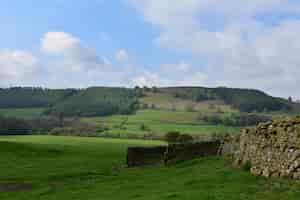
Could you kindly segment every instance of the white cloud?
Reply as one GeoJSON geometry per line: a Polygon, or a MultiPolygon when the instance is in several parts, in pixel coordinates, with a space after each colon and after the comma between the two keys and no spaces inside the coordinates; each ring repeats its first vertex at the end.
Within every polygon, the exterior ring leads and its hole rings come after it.
{"type": "Polygon", "coordinates": [[[47,32],[41,40],[41,47],[44,52],[50,56],[54,54],[56,56],[60,56],[61,60],[54,65],[63,70],[71,70],[77,72],[81,72],[92,71],[96,70],[105,71],[109,65],[108,59],[103,59],[103,57],[97,55],[96,51],[92,49],[84,47],[80,39],[68,33],[62,32],[47,32]]]}
{"type": "Polygon", "coordinates": [[[204,73],[191,71],[191,65],[187,63],[182,61],[182,62],[170,64],[163,64],[159,66],[158,70],[154,71],[146,71],[138,73],[132,81],[132,86],[151,86],[149,87],[156,86],[162,87],[171,86],[203,86],[209,84],[207,77],[208,76],[204,73]]]}
{"type": "Polygon", "coordinates": [[[188,74],[188,75],[183,77],[183,79],[178,82],[178,86],[209,86],[209,84],[210,84],[208,79],[207,74],[200,72],[196,72],[192,74],[188,74]]]}
{"type": "MultiPolygon", "coordinates": [[[[80,38],[76,37],[69,33],[61,32],[49,32],[44,34],[41,40],[41,49],[47,59],[45,77],[47,77],[45,83],[48,87],[62,88],[65,87],[85,87],[98,85],[109,86],[119,86],[127,84],[131,73],[126,71],[118,66],[114,66],[112,61],[105,56],[100,55],[93,49],[85,46],[84,42],[80,38]]],[[[116,56],[122,61],[130,60],[127,51],[121,49],[116,56]]]]}
{"type": "Polygon", "coordinates": [[[163,28],[169,27],[177,25],[182,26],[194,25],[199,23],[197,17],[201,17],[210,15],[211,18],[221,16],[224,18],[234,20],[240,20],[240,18],[234,19],[237,15],[243,18],[252,17],[257,14],[270,13],[299,13],[300,9],[299,3],[286,0],[248,0],[244,1],[228,0],[218,1],[220,0],[163,0],[165,1],[157,0],[128,0],[140,11],[141,11],[147,21],[153,24],[164,26],[163,28]]]}
{"type": "Polygon", "coordinates": [[[120,49],[116,54],[115,57],[118,62],[128,62],[129,60],[129,56],[128,52],[124,49],[120,49]]]}
{"type": "Polygon", "coordinates": [[[248,87],[250,86],[264,89],[277,95],[281,95],[285,96],[292,95],[292,93],[297,96],[300,96],[300,94],[297,89],[298,88],[297,84],[300,80],[300,58],[298,54],[300,47],[300,39],[298,36],[300,33],[300,21],[290,21],[288,22],[284,22],[275,27],[267,28],[261,33],[250,43],[243,43],[237,48],[235,48],[235,53],[231,53],[230,55],[225,54],[224,59],[222,60],[224,72],[223,74],[219,74],[219,79],[223,77],[224,81],[228,83],[228,85],[237,84],[244,87],[248,87]]]}
{"type": "Polygon", "coordinates": [[[155,86],[166,86],[171,85],[171,82],[172,81],[161,78],[159,74],[154,72],[145,71],[137,76],[138,77],[133,78],[132,83],[135,86],[141,86],[139,87],[148,86],[150,87],[155,86]]]}
{"type": "Polygon", "coordinates": [[[161,70],[167,73],[180,73],[184,72],[182,73],[188,72],[191,68],[190,64],[186,63],[185,61],[181,61],[181,62],[173,64],[162,64],[161,66],[161,70]]]}
{"type": "Polygon", "coordinates": [[[0,85],[3,86],[8,86],[11,84],[23,84],[27,82],[28,80],[32,79],[35,74],[39,71],[39,63],[37,58],[30,53],[25,51],[15,50],[3,50],[1,51],[0,52],[0,85]]]}
{"type": "Polygon", "coordinates": [[[148,86],[150,87],[155,86],[161,87],[176,86],[207,86],[209,83],[206,74],[200,72],[196,72],[193,74],[184,74],[179,78],[175,76],[168,78],[166,78],[165,74],[161,72],[152,72],[146,71],[140,74],[139,74],[134,78],[133,79],[131,83],[132,86],[141,86],[139,87],[148,86]]]}
{"type": "Polygon", "coordinates": [[[119,50],[117,54],[112,56],[117,56],[122,64],[117,66],[106,56],[98,55],[96,51],[85,46],[83,41],[69,33],[61,32],[49,32],[42,35],[40,47],[42,54],[36,54],[40,57],[35,57],[32,53],[24,51],[6,50],[0,51],[0,86],[12,86],[16,85],[39,86],[55,88],[78,87],[84,87],[101,85],[106,86],[129,86],[132,81],[136,68],[132,63],[126,50],[124,49],[119,50]]]}
{"type": "Polygon", "coordinates": [[[79,46],[80,40],[67,33],[63,32],[49,32],[45,34],[41,40],[42,50],[46,52],[47,53],[56,53],[54,54],[64,53],[67,51],[71,51],[79,46]]]}
{"type": "Polygon", "coordinates": [[[129,0],[142,14],[146,21],[160,28],[160,35],[153,41],[161,47],[191,53],[198,64],[201,68],[198,69],[194,67],[192,71],[198,71],[203,77],[207,77],[206,83],[215,85],[222,84],[233,87],[246,87],[263,89],[276,95],[283,96],[294,95],[300,97],[300,92],[298,92],[296,83],[300,81],[299,70],[300,62],[298,54],[300,46],[300,20],[294,17],[295,15],[299,16],[300,10],[300,3],[296,1],[280,0],[252,0],[246,1],[226,0],[222,1],[216,0],[167,0],[163,1],[159,0],[129,0]],[[269,17],[267,16],[283,16],[270,23],[260,19],[256,16],[269,17]],[[204,72],[203,66],[208,69],[204,72]]]}

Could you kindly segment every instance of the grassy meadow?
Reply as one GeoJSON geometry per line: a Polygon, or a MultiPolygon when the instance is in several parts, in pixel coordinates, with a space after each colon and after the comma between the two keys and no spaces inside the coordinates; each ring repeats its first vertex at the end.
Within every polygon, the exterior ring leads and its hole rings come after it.
{"type": "Polygon", "coordinates": [[[78,200],[115,200],[130,200],[134,199],[143,200],[183,199],[191,200],[195,199],[208,200],[242,200],[246,199],[253,200],[293,200],[298,199],[300,192],[300,185],[287,180],[267,179],[251,176],[249,172],[233,168],[223,159],[214,157],[195,160],[168,167],[161,166],[157,167],[137,168],[129,169],[125,168],[126,148],[130,146],[161,145],[164,143],[149,141],[89,138],[43,136],[15,136],[13,137],[0,137],[0,199],[11,200],[34,200],[39,199],[48,200],[67,199],[78,200]],[[24,187],[5,191],[4,185],[15,185],[20,184],[24,187]]]}
{"type": "MultiPolygon", "coordinates": [[[[199,115],[202,113],[207,113],[205,114],[213,113],[213,111],[206,112],[202,111],[196,111],[190,112],[183,110],[153,109],[146,109],[142,110],[138,110],[135,114],[125,115],[113,115],[105,117],[81,117],[80,120],[94,124],[100,127],[106,127],[108,128],[104,133],[111,136],[123,138],[143,138],[144,135],[152,135],[160,138],[169,132],[176,131],[204,138],[209,137],[213,134],[218,135],[228,133],[236,133],[240,131],[240,127],[233,127],[221,125],[210,125],[205,123],[198,119],[199,115]]],[[[43,114],[44,108],[22,108],[20,109],[0,109],[0,115],[8,117],[12,117],[29,120],[33,119],[37,119],[43,114]]],[[[227,111],[224,115],[229,113],[227,111]]]]}
{"type": "Polygon", "coordinates": [[[109,128],[106,132],[111,135],[117,135],[124,136],[132,134],[139,135],[141,136],[150,134],[158,136],[162,136],[171,131],[178,131],[182,133],[190,134],[196,136],[209,136],[215,134],[236,133],[240,131],[240,127],[232,127],[221,125],[209,125],[202,122],[198,120],[199,112],[176,111],[166,110],[154,110],[148,109],[146,110],[139,110],[136,114],[130,115],[115,115],[107,117],[97,117],[83,118],[82,120],[84,121],[98,124],[99,126],[103,125],[109,128]]]}

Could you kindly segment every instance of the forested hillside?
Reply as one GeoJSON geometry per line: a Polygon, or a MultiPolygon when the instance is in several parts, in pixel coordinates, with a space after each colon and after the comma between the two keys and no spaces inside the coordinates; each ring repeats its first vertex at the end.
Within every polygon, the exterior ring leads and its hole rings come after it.
{"type": "Polygon", "coordinates": [[[11,135],[22,134],[28,134],[32,131],[31,130],[30,124],[23,120],[14,118],[10,118],[4,117],[0,115],[0,135],[8,135],[13,134],[11,135]]]}
{"type": "Polygon", "coordinates": [[[101,116],[113,114],[128,114],[134,112],[136,107],[136,96],[134,90],[122,88],[115,88],[95,87],[84,89],[63,89],[57,90],[53,89],[33,88],[25,87],[27,88],[16,87],[12,88],[0,89],[0,108],[45,108],[45,114],[61,114],[65,116],[101,116]]]}
{"type": "Polygon", "coordinates": [[[22,87],[16,87],[12,88],[0,89],[0,108],[32,108],[45,107],[49,107],[64,99],[77,93],[79,91],[72,89],[62,89],[58,90],[38,88],[22,87]]]}
{"type": "Polygon", "coordinates": [[[226,110],[226,105],[242,112],[266,112],[270,111],[291,112],[299,111],[300,105],[287,100],[270,96],[263,92],[257,90],[225,88],[224,87],[216,88],[193,87],[145,88],[137,88],[133,89],[101,87],[93,87],[85,89],[50,89],[22,87],[16,87],[12,88],[0,89],[0,109],[33,108],[42,108],[45,110],[44,114],[61,114],[65,116],[103,116],[115,114],[129,114],[134,112],[137,108],[138,99],[143,104],[143,98],[151,93],[154,98],[147,98],[146,103],[151,105],[155,108],[157,102],[167,102],[171,105],[178,106],[176,104],[182,100],[182,105],[188,104],[192,102],[207,102],[207,104],[214,104],[218,105],[226,110]],[[158,94],[155,96],[152,94],[158,94]]]}
{"type": "Polygon", "coordinates": [[[62,113],[66,116],[102,116],[114,114],[129,114],[135,111],[137,105],[137,101],[136,96],[134,91],[130,89],[118,88],[91,87],[85,90],[82,90],[78,93],[57,104],[49,109],[47,113],[62,113]]]}

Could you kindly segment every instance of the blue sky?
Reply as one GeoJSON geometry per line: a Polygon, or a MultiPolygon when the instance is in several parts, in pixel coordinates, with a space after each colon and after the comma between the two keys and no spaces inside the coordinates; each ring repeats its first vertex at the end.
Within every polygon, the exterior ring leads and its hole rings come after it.
{"type": "Polygon", "coordinates": [[[248,1],[226,0],[222,1],[212,0],[100,0],[81,1],[62,0],[40,1],[2,0],[0,8],[0,86],[5,87],[18,85],[29,86],[39,86],[55,88],[72,87],[86,87],[94,85],[119,86],[131,87],[137,85],[176,86],[181,85],[204,86],[223,86],[261,89],[276,96],[292,96],[299,99],[298,85],[300,78],[300,59],[298,55],[300,48],[300,2],[295,0],[254,0],[248,1]]]}
{"type": "Polygon", "coordinates": [[[2,24],[3,36],[0,44],[0,48],[21,49],[29,49],[37,51],[39,47],[39,41],[43,34],[50,31],[61,31],[69,33],[81,39],[85,45],[97,49],[100,55],[111,56],[119,49],[125,48],[132,53],[138,58],[148,63],[157,63],[165,61],[172,60],[176,54],[155,47],[152,39],[159,34],[158,28],[145,23],[142,17],[139,17],[137,10],[127,2],[118,0],[110,1],[93,0],[88,3],[85,1],[77,1],[73,3],[69,0],[38,1],[34,0],[23,1],[19,0],[5,0],[1,7],[0,18],[0,23],[2,24]]]}

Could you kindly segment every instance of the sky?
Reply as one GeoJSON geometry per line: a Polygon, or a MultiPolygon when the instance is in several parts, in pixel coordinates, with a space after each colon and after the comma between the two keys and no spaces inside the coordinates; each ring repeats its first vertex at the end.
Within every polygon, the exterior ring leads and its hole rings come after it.
{"type": "Polygon", "coordinates": [[[42,0],[0,0],[0,87],[23,86],[37,86],[51,88],[82,88],[93,86],[133,87],[138,86],[192,86],[252,88],[259,89],[275,96],[300,98],[299,84],[300,80],[300,0],[292,0],[151,0],[42,0]]]}

